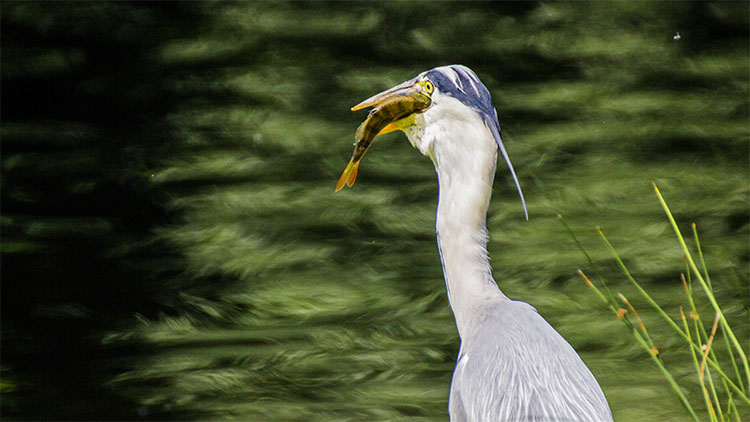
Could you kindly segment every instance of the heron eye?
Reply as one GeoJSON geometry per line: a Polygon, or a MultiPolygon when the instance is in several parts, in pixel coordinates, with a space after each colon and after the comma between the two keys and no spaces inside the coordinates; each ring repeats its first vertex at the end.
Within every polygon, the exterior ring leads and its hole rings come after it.
{"type": "Polygon", "coordinates": [[[429,81],[425,81],[423,86],[424,86],[425,91],[429,94],[430,94],[434,91],[434,87],[432,83],[429,81]]]}

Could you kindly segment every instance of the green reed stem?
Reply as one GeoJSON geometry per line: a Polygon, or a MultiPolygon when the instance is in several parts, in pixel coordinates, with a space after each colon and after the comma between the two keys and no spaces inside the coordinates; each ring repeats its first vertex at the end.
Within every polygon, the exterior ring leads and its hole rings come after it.
{"type": "Polygon", "coordinates": [[[667,379],[670,385],[677,395],[679,399],[688,412],[696,422],[700,422],[700,420],[685,396],[678,384],[666,368],[661,360],[658,356],[658,354],[652,352],[651,349],[639,332],[632,326],[631,331],[633,335],[642,347],[644,348],[651,358],[656,364],[667,379]]]}
{"type": "Polygon", "coordinates": [[[697,227],[695,223],[691,225],[699,256],[704,273],[705,274],[707,283],[710,289],[713,291],[712,284],[710,278],[704,258],[704,257],[700,243],[699,237],[697,231],[697,227]]]}
{"type": "MultiPolygon", "coordinates": [[[[733,349],[730,345],[728,337],[722,326],[722,331],[724,334],[722,337],[725,343],[730,359],[731,364],[740,385],[738,386],[745,392],[745,386],[738,366],[737,365],[733,349]]],[[[713,293],[713,290],[710,278],[704,258],[697,230],[697,226],[694,222],[692,225],[692,229],[704,274],[705,274],[707,283],[713,293]]],[[[694,304],[691,303],[692,307],[695,308],[694,304]]]]}
{"type": "Polygon", "coordinates": [[[687,340],[685,333],[677,325],[656,302],[639,284],[633,277],[612,245],[608,240],[601,229],[597,228],[598,233],[603,240],[610,251],[623,271],[627,278],[644,298],[648,301],[649,304],[657,310],[661,315],[681,336],[687,340]]]}
{"type": "MultiPolygon", "coordinates": [[[[583,253],[587,260],[591,268],[594,269],[596,277],[601,287],[606,293],[612,303],[617,303],[614,295],[602,279],[597,273],[592,259],[586,251],[569,226],[561,214],[556,214],[559,220],[573,240],[577,246],[579,250],[583,253]]],[[[601,293],[597,288],[597,293],[601,295],[601,293]]],[[[587,278],[587,283],[591,283],[587,278]]]]}
{"type": "Polygon", "coordinates": [[[664,210],[673,228],[690,266],[714,309],[719,315],[720,322],[724,331],[730,339],[738,354],[743,365],[748,384],[750,384],[750,366],[746,355],[735,335],[728,323],[711,290],[702,276],[695,263],[692,257],[676,222],[669,208],[655,183],[654,182],[653,187],[664,210]]]}
{"type": "MultiPolygon", "coordinates": [[[[703,380],[700,376],[700,365],[695,351],[692,347],[690,350],[693,361],[695,367],[695,371],[699,381],[701,388],[702,393],[705,388],[705,384],[703,380]]],[[[692,343],[692,340],[689,327],[683,311],[682,307],[680,307],[680,312],[681,318],[690,342],[692,343]]],[[[708,398],[705,394],[702,394],[706,405],[706,409],[709,414],[709,418],[711,417],[710,408],[710,404],[708,398]]],[[[696,335],[699,335],[698,331],[696,326],[696,335]]]]}
{"type": "MultiPolygon", "coordinates": [[[[699,345],[691,341],[687,335],[676,324],[645,290],[639,284],[632,276],[619,255],[603,233],[599,227],[598,232],[610,251],[613,255],[628,279],[652,306],[693,349],[702,354],[702,351],[699,345]]],[[[707,361],[728,384],[733,389],[737,392],[742,400],[750,404],[750,398],[745,394],[744,390],[737,386],[734,382],[721,368],[716,358],[712,355],[707,361]]]]}

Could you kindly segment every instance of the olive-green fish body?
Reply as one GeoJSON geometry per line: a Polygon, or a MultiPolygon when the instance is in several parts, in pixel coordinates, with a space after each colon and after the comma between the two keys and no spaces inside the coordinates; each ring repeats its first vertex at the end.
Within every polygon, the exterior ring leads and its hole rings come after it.
{"type": "Polygon", "coordinates": [[[371,110],[367,118],[358,128],[355,134],[355,148],[352,156],[337,185],[337,192],[345,185],[352,186],[356,178],[359,163],[377,135],[390,124],[417,112],[421,112],[430,106],[431,100],[427,95],[418,94],[400,95],[390,98],[379,104],[371,110]]]}
{"type": "Polygon", "coordinates": [[[376,136],[387,126],[393,122],[409,116],[414,113],[422,111],[430,105],[429,98],[425,97],[428,101],[416,101],[414,96],[403,95],[387,100],[380,104],[375,108],[371,110],[367,118],[358,128],[355,135],[356,147],[352,159],[358,162],[367,150],[376,136]]]}

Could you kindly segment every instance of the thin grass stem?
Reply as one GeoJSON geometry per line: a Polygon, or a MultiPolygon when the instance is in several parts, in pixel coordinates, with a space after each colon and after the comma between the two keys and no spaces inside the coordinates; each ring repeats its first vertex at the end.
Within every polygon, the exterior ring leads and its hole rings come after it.
{"type": "MultiPolygon", "coordinates": [[[[690,350],[693,361],[695,368],[695,372],[698,377],[701,386],[701,390],[704,391],[705,387],[704,383],[700,376],[700,365],[695,351],[691,346],[690,350]]],[[[692,340],[689,327],[682,307],[680,307],[680,312],[681,318],[690,342],[692,343],[692,340]]],[[[709,412],[709,418],[711,417],[710,410],[710,403],[707,396],[705,394],[703,395],[706,406],[707,411],[709,412]]],[[[696,328],[696,335],[699,335],[697,327],[696,328]]]]}
{"type": "Polygon", "coordinates": [[[722,409],[715,386],[711,373],[710,368],[706,366],[706,377],[708,381],[713,403],[714,403],[714,407],[718,413],[717,419],[724,422],[724,417],[722,409]]]}
{"type": "MultiPolygon", "coordinates": [[[[741,422],[739,411],[730,394],[729,401],[729,409],[733,409],[734,411],[735,418],[736,422],[741,422]]],[[[730,412],[728,409],[728,413],[730,412]]]]}
{"type": "Polygon", "coordinates": [[[638,313],[630,302],[622,293],[618,293],[618,296],[623,302],[628,307],[638,323],[640,328],[644,335],[648,343],[651,348],[652,354],[654,351],[658,354],[658,350],[655,346],[645,326],[638,313]]]}
{"type": "Polygon", "coordinates": [[[599,227],[598,233],[603,240],[630,282],[635,286],[638,291],[649,303],[653,308],[657,310],[662,317],[684,338],[686,338],[685,334],[677,325],[645,290],[640,285],[633,277],[612,245],[608,240],[601,229],[599,227]]]}
{"type": "Polygon", "coordinates": [[[583,246],[577,238],[574,233],[561,214],[557,214],[558,219],[571,237],[576,245],[586,258],[590,266],[594,269],[596,277],[600,284],[602,289],[606,292],[607,296],[610,298],[612,303],[616,303],[616,299],[611,291],[601,278],[596,272],[596,268],[591,257],[590,257],[583,246]]]}
{"type": "Polygon", "coordinates": [[[704,257],[700,243],[699,237],[697,231],[697,227],[695,223],[692,223],[691,227],[693,232],[696,245],[701,263],[706,279],[706,280],[709,287],[713,292],[713,288],[704,258],[704,257]]]}
{"type": "Polygon", "coordinates": [[[693,419],[697,422],[701,421],[700,420],[684,394],[678,384],[666,368],[657,354],[652,353],[649,346],[639,332],[633,327],[632,330],[633,335],[642,347],[643,347],[665,376],[681,402],[693,419]]]}
{"type": "Polygon", "coordinates": [[[673,228],[685,255],[688,260],[689,264],[715,311],[717,312],[724,331],[730,339],[737,352],[744,369],[748,384],[750,384],[750,365],[747,357],[739,342],[727,321],[711,290],[703,278],[692,257],[676,222],[669,208],[655,183],[654,182],[653,187],[664,210],[673,228]]]}
{"type": "MultiPolygon", "coordinates": [[[[686,291],[689,304],[690,304],[691,308],[690,314],[695,323],[695,328],[698,341],[698,344],[702,344],[701,335],[708,341],[708,335],[705,329],[695,306],[694,300],[692,296],[692,290],[685,278],[684,273],[681,273],[681,280],[686,291]]],[[[724,377],[719,377],[722,381],[723,386],[729,397],[731,397],[732,392],[727,383],[727,379],[724,377]]],[[[710,348],[710,358],[718,364],[718,359],[713,348],[710,348]]],[[[728,342],[726,336],[724,336],[725,343],[731,356],[732,349],[728,342]]],[[[743,381],[735,364],[735,373],[738,377],[738,381],[743,381]]],[[[711,382],[711,389],[715,392],[712,378],[708,378],[711,382]]],[[[704,389],[704,384],[700,386],[704,389]]],[[[688,272],[688,277],[691,275],[688,272]]],[[[720,412],[721,414],[720,405],[719,407],[720,412]]],[[[690,334],[688,330],[688,335],[690,334]]],[[[719,400],[714,397],[718,401],[719,400]]]]}
{"type": "MultiPolygon", "coordinates": [[[[698,314],[692,294],[692,290],[686,281],[684,273],[681,273],[681,280],[686,291],[688,300],[691,307],[690,315],[694,319],[695,323],[696,334],[698,337],[698,343],[702,344],[701,335],[707,340],[708,336],[698,314]]],[[[720,377],[724,386],[725,391],[729,394],[732,394],[724,378],[720,377]]],[[[710,354],[711,358],[718,363],[718,358],[712,348],[710,354]]],[[[725,335],[724,337],[725,342],[730,355],[731,355],[732,350],[725,335]]],[[[735,373],[741,382],[742,379],[735,364],[735,373]]],[[[713,389],[713,384],[711,386],[713,389]]]]}
{"type": "Polygon", "coordinates": [[[730,345],[728,337],[725,332],[723,326],[721,331],[725,334],[721,337],[723,337],[726,347],[727,351],[729,355],[731,364],[740,385],[740,387],[745,393],[745,386],[742,380],[743,380],[741,376],[739,368],[737,365],[734,355],[734,350],[730,345]]]}
{"type": "MultiPolygon", "coordinates": [[[[719,421],[740,420],[739,416],[740,412],[737,404],[740,400],[750,405],[750,399],[747,395],[739,367],[733,353],[737,343],[720,308],[718,308],[697,232],[696,225],[692,226],[703,272],[698,269],[695,262],[687,249],[669,209],[665,208],[670,223],[675,230],[684,253],[686,271],[680,275],[690,306],[690,315],[694,322],[696,339],[692,338],[691,330],[682,307],[680,309],[680,318],[684,327],[680,327],[640,285],[632,275],[617,252],[599,227],[597,231],[628,280],[649,303],[688,344],[708,414],[708,420],[719,421]],[[697,278],[704,292],[712,303],[716,315],[710,336],[706,331],[696,308],[692,285],[692,276],[697,278]],[[722,370],[713,342],[719,325],[725,334],[724,341],[733,363],[732,367],[740,386],[722,370]],[[720,400],[720,393],[714,380],[712,371],[716,371],[722,382],[721,386],[726,393],[726,407],[722,406],[720,400]],[[701,348],[704,339],[706,346],[701,348]]],[[[600,287],[595,286],[580,268],[577,272],[600,299],[627,327],[640,345],[646,350],[662,372],[685,407],[694,419],[698,420],[694,411],[677,383],[667,370],[640,316],[628,299],[618,292],[619,297],[633,315],[635,322],[626,317],[628,311],[622,308],[603,279],[597,275],[600,287]]],[[[565,220],[558,213],[558,218],[596,273],[596,266],[565,220]]],[[[745,354],[738,351],[742,364],[747,368],[745,354]]],[[[667,206],[655,185],[654,186],[663,208],[667,206]]]]}
{"type": "MultiPolygon", "coordinates": [[[[709,410],[711,415],[711,420],[717,420],[717,416],[714,409],[715,409],[711,401],[708,390],[705,385],[705,364],[706,362],[713,343],[720,318],[720,315],[717,313],[714,320],[710,337],[708,337],[699,370],[700,380],[705,398],[709,406],[709,410]]],[[[709,377],[709,384],[712,385],[712,381],[709,377]]]]}
{"type": "MultiPolygon", "coordinates": [[[[681,337],[687,341],[689,345],[699,353],[703,352],[698,345],[690,341],[688,337],[651,297],[637,282],[632,276],[617,253],[600,228],[598,228],[598,232],[622,269],[628,279],[636,288],[659,313],[675,330],[681,337]]],[[[740,398],[748,404],[750,404],[750,398],[745,394],[744,390],[738,387],[734,382],[721,368],[718,362],[713,359],[709,359],[708,362],[729,385],[729,386],[737,392],[740,398]]],[[[627,322],[627,319],[622,320],[627,322]]]]}
{"type": "Polygon", "coordinates": [[[577,272],[584,280],[588,286],[594,290],[597,295],[604,303],[608,304],[611,309],[616,312],[610,301],[590,280],[583,272],[581,269],[578,269],[577,272]]]}
{"type": "MultiPolygon", "coordinates": [[[[720,420],[724,420],[723,414],[720,403],[716,391],[713,379],[711,375],[710,369],[706,366],[706,373],[711,391],[715,407],[719,414],[718,416],[720,420]]],[[[718,313],[715,317],[713,327],[712,325],[711,335],[708,341],[706,354],[710,354],[713,358],[718,360],[715,355],[714,349],[712,346],[716,333],[718,327],[719,317],[718,313]]]]}

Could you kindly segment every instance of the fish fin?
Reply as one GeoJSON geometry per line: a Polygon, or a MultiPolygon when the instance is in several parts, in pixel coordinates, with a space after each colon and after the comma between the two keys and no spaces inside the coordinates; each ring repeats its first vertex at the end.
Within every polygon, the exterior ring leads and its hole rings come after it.
{"type": "Polygon", "coordinates": [[[350,186],[354,183],[354,179],[356,179],[356,175],[359,162],[355,163],[352,161],[350,161],[343,172],[336,186],[335,192],[337,192],[342,189],[346,185],[350,186]],[[354,176],[352,179],[351,173],[354,172],[354,176]]]}

